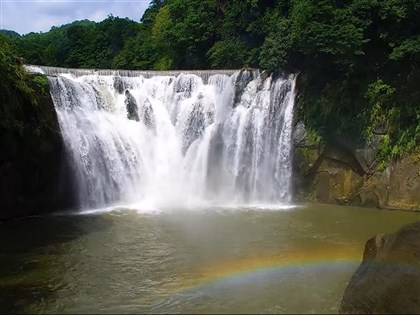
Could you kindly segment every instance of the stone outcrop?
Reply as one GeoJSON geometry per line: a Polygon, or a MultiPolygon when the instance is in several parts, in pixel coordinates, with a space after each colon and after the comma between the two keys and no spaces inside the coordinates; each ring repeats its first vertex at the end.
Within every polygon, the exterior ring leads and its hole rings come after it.
{"type": "Polygon", "coordinates": [[[65,155],[65,151],[56,114],[52,100],[48,92],[34,85],[35,94],[31,95],[25,94],[11,87],[9,92],[2,94],[0,104],[0,220],[37,214],[66,209],[72,207],[74,199],[69,166],[65,155]]]}
{"type": "Polygon", "coordinates": [[[125,103],[127,111],[127,118],[131,120],[139,121],[138,106],[135,98],[127,89],[125,92],[125,103]]]}
{"type": "Polygon", "coordinates": [[[379,234],[367,241],[364,252],[363,261],[351,279],[345,291],[340,308],[340,314],[420,314],[420,221],[404,226],[394,234],[390,235],[379,234]]]}
{"type": "Polygon", "coordinates": [[[331,138],[325,145],[317,145],[310,142],[304,130],[304,125],[300,122],[296,124],[294,135],[294,184],[297,200],[315,202],[363,206],[369,206],[393,209],[420,210],[420,158],[419,154],[404,155],[401,159],[391,161],[385,170],[378,170],[378,161],[377,157],[381,135],[377,135],[370,146],[353,143],[348,139],[339,139],[331,138]]]}

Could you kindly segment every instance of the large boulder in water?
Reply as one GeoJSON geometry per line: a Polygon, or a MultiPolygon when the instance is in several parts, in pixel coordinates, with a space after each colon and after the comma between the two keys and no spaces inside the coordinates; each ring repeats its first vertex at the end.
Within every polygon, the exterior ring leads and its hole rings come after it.
{"type": "Polygon", "coordinates": [[[353,276],[345,291],[340,309],[340,314],[387,314],[391,313],[406,314],[420,314],[420,220],[418,222],[404,226],[395,233],[391,235],[379,234],[367,241],[364,252],[363,261],[353,276]]]}

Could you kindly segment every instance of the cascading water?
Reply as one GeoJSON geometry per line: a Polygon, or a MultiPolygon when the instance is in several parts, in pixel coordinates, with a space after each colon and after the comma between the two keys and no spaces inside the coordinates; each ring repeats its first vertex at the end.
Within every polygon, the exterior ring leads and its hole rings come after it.
{"type": "Polygon", "coordinates": [[[288,203],[291,197],[291,150],[295,76],[276,78],[266,77],[257,71],[238,71],[231,75],[217,74],[202,78],[193,74],[180,74],[171,76],[129,77],[96,74],[75,76],[70,73],[49,77],[52,94],[66,146],[72,160],[82,208],[102,207],[106,205],[140,203],[142,207],[154,208],[268,203],[288,203]]]}

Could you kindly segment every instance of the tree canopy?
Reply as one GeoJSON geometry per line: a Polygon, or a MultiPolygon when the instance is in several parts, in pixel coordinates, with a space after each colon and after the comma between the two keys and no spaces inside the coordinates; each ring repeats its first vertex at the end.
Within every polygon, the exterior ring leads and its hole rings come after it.
{"type": "Polygon", "coordinates": [[[306,125],[325,137],[338,134],[357,135],[368,141],[372,136],[385,128],[390,139],[387,151],[393,150],[397,155],[400,148],[418,147],[420,130],[420,64],[420,2],[415,0],[163,0],[153,0],[141,19],[139,23],[126,19],[110,16],[102,22],[78,21],[59,27],[54,27],[47,33],[32,33],[21,36],[12,33],[7,34],[26,63],[67,67],[141,69],[195,69],[257,67],[274,71],[282,70],[299,74],[299,106],[306,125]]]}

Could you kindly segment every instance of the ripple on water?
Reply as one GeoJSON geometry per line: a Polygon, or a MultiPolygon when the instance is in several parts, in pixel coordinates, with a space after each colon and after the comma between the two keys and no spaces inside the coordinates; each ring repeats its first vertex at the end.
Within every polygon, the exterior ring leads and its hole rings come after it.
{"type": "Polygon", "coordinates": [[[253,208],[212,208],[196,210],[178,209],[163,211],[158,215],[137,212],[138,205],[122,205],[80,215],[58,215],[32,218],[1,224],[0,237],[5,240],[0,255],[0,304],[3,311],[34,313],[152,313],[335,313],[346,285],[362,256],[365,241],[374,234],[381,232],[392,232],[402,225],[419,219],[419,213],[313,205],[276,211],[253,208]]]}

